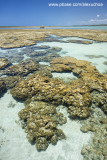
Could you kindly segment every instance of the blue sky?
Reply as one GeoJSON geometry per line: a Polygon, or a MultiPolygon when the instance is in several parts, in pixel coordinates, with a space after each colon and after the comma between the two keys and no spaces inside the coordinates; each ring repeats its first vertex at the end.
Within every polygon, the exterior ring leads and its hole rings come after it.
{"type": "Polygon", "coordinates": [[[107,0],[0,0],[0,26],[39,26],[43,25],[48,26],[60,26],[58,25],[67,26],[73,25],[92,24],[107,24],[107,0]],[[51,6],[50,8],[49,4],[52,3],[60,5],[63,3],[68,3],[73,5],[73,3],[103,3],[103,6],[101,7],[80,7],[68,6],[70,7],[62,6],[51,6]]]}

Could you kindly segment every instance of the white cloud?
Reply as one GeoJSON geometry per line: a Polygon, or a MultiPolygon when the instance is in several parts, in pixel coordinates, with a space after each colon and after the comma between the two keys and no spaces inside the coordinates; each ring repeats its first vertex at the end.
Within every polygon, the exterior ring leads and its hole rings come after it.
{"type": "Polygon", "coordinates": [[[98,14],[95,16],[99,18],[101,16],[98,14]]]}
{"type": "Polygon", "coordinates": [[[107,19],[92,19],[88,22],[107,22],[107,19]]]}
{"type": "Polygon", "coordinates": [[[86,25],[87,24],[91,25],[95,24],[93,25],[98,24],[107,24],[107,18],[103,19],[91,19],[88,21],[81,21],[82,24],[86,25]]]}

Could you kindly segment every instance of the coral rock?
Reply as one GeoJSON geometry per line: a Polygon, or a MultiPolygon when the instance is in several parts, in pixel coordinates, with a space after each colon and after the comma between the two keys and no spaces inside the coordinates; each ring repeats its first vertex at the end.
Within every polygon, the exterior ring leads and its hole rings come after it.
{"type": "Polygon", "coordinates": [[[5,74],[10,75],[26,75],[32,72],[37,70],[38,68],[38,64],[32,60],[27,60],[20,62],[20,63],[9,67],[5,70],[5,74]]]}
{"type": "Polygon", "coordinates": [[[0,58],[0,70],[5,68],[10,65],[10,62],[9,64],[8,59],[4,58],[0,58]]]}

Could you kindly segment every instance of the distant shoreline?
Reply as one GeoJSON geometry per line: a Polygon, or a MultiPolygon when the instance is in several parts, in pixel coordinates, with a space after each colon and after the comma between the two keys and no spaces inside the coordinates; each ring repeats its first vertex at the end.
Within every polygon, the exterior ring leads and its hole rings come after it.
{"type": "MultiPolygon", "coordinates": [[[[45,28],[50,27],[48,28],[55,27],[72,27],[85,26],[107,26],[107,24],[102,24],[98,25],[79,25],[65,26],[44,26],[42,27],[47,27],[45,28]]],[[[0,28],[40,28],[41,26],[0,26],[0,28]]]]}

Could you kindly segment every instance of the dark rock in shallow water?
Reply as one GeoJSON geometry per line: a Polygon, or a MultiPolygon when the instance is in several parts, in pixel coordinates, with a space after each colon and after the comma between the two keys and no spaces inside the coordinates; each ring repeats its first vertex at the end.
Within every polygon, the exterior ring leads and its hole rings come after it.
{"type": "Polygon", "coordinates": [[[105,92],[93,91],[91,94],[93,98],[92,102],[97,106],[100,107],[107,115],[107,92],[105,92]]]}
{"type": "Polygon", "coordinates": [[[102,57],[107,58],[107,57],[106,57],[103,55],[84,55],[87,57],[91,59],[96,58],[101,58],[102,57]]]}
{"type": "Polygon", "coordinates": [[[42,56],[46,54],[48,52],[45,50],[43,51],[34,51],[30,53],[26,54],[31,57],[42,56]]]}
{"type": "Polygon", "coordinates": [[[54,53],[58,52],[62,50],[62,48],[58,47],[53,47],[47,50],[48,53],[54,53]]]}
{"type": "Polygon", "coordinates": [[[104,61],[103,64],[106,65],[107,65],[107,61],[104,61]]]}
{"type": "Polygon", "coordinates": [[[53,58],[60,57],[60,55],[56,53],[53,53],[49,54],[49,53],[43,56],[40,56],[34,57],[34,60],[37,62],[50,62],[53,58]]]}
{"type": "Polygon", "coordinates": [[[35,46],[35,49],[49,49],[51,47],[47,45],[42,45],[40,46],[35,46]]]}
{"type": "Polygon", "coordinates": [[[13,88],[16,84],[18,82],[20,81],[18,80],[22,79],[18,76],[9,76],[7,77],[1,78],[0,80],[3,80],[5,84],[7,89],[13,88]]]}
{"type": "Polygon", "coordinates": [[[9,76],[13,75],[11,76],[15,75],[19,75],[23,76],[33,72],[37,70],[38,68],[38,64],[32,60],[28,60],[30,59],[23,61],[16,65],[11,66],[6,69],[5,72],[6,75],[11,75],[9,76]]]}
{"type": "Polygon", "coordinates": [[[93,42],[92,41],[80,40],[68,40],[67,42],[80,44],[92,44],[93,42]]]}
{"type": "Polygon", "coordinates": [[[4,58],[0,58],[0,70],[3,69],[4,69],[9,66],[12,64],[7,60],[9,59],[4,58]]]}
{"type": "Polygon", "coordinates": [[[22,55],[16,54],[18,55],[9,56],[8,58],[11,63],[16,63],[21,62],[24,58],[24,56],[22,55]]]}
{"type": "Polygon", "coordinates": [[[102,112],[100,108],[99,108],[93,104],[91,107],[92,111],[93,114],[85,121],[83,121],[81,122],[83,126],[81,127],[81,131],[84,132],[93,132],[93,133],[90,139],[88,144],[83,146],[82,151],[81,149],[81,154],[82,154],[84,158],[82,159],[86,160],[90,160],[88,159],[93,160],[91,159],[96,160],[106,160],[107,152],[107,135],[106,137],[107,133],[107,127],[106,122],[107,124],[107,119],[106,115],[102,112]]]}
{"type": "Polygon", "coordinates": [[[1,94],[6,91],[6,85],[3,80],[0,79],[0,94],[1,94]]]}

